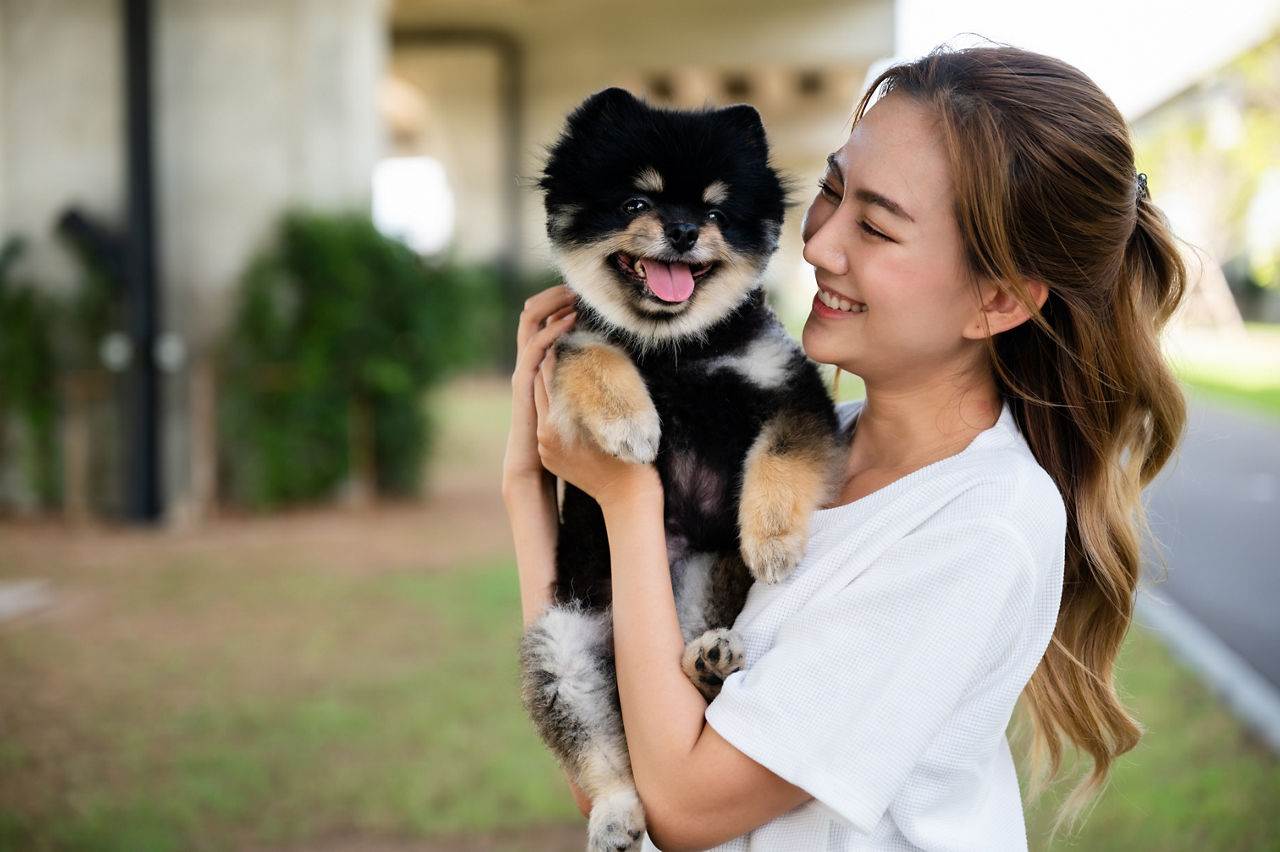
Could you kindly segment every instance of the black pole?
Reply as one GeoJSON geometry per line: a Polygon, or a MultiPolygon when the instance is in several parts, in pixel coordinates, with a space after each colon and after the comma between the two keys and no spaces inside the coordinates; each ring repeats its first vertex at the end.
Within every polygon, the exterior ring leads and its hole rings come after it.
{"type": "Polygon", "coordinates": [[[130,374],[130,400],[128,517],[137,521],[154,521],[161,516],[159,477],[160,441],[160,386],[154,355],[157,332],[158,298],[156,277],[152,129],[152,0],[123,0],[126,79],[128,217],[126,244],[127,324],[134,351],[130,374]]]}

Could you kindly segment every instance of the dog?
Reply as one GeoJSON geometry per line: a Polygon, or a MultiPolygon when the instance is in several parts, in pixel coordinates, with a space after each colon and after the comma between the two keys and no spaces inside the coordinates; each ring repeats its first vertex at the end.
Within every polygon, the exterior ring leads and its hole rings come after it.
{"type": "MultiPolygon", "coordinates": [[[[747,105],[691,111],[657,109],[616,87],[591,96],[572,112],[558,141],[551,147],[539,184],[544,196],[549,242],[565,283],[576,294],[577,325],[558,342],[551,383],[552,423],[565,441],[590,441],[624,461],[655,464],[664,487],[666,544],[685,649],[683,670],[709,701],[744,660],[740,641],[730,630],[752,582],[778,583],[787,578],[804,552],[809,516],[829,495],[838,452],[836,416],[823,380],[768,306],[760,279],[777,245],[786,206],[786,189],[770,163],[765,131],[757,110],[747,105]]],[[[630,772],[613,668],[608,541],[600,507],[583,492],[562,482],[555,604],[527,629],[521,644],[522,695],[539,734],[592,802],[587,847],[598,852],[632,849],[644,832],[644,815],[630,772]]]]}

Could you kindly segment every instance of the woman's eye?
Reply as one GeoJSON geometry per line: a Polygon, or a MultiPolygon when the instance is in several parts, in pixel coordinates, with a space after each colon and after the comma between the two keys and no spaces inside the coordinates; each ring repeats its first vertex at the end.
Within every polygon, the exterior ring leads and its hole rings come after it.
{"type": "Polygon", "coordinates": [[[838,191],[824,178],[817,183],[821,194],[829,199],[837,201],[841,200],[841,193],[838,191]]]}
{"type": "Polygon", "coordinates": [[[650,202],[645,198],[629,198],[623,205],[623,211],[630,215],[635,215],[647,211],[651,206],[650,202]]]}
{"type": "Polygon", "coordinates": [[[859,223],[862,230],[869,235],[875,238],[887,241],[893,241],[887,235],[877,229],[866,221],[863,221],[859,223]]]}

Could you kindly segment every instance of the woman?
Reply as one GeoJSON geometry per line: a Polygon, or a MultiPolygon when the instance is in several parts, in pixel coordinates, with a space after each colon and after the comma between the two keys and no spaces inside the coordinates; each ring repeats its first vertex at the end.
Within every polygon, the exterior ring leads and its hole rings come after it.
{"type": "Polygon", "coordinates": [[[841,409],[849,440],[840,492],[812,521],[809,550],[793,577],[776,587],[755,586],[736,627],[746,638],[749,660],[709,707],[685,677],[663,541],[661,486],[652,467],[625,464],[588,448],[563,446],[545,424],[548,348],[573,322],[569,294],[557,287],[531,299],[522,315],[504,490],[515,538],[526,620],[548,605],[554,566],[554,503],[545,470],[580,486],[601,504],[610,536],[617,676],[628,745],[652,840],[661,849],[1025,849],[1019,789],[1004,731],[1020,694],[1034,724],[1035,748],[1055,775],[1065,739],[1094,757],[1076,802],[1099,789],[1115,757],[1135,745],[1141,730],[1120,705],[1111,682],[1114,660],[1130,621],[1140,566],[1136,517],[1140,490],[1168,459],[1183,425],[1184,400],[1160,356],[1157,334],[1181,297],[1184,273],[1170,235],[1137,170],[1122,117],[1090,80],[1060,61],[1005,47],[940,52],[882,73],[859,105],[848,142],[834,154],[804,222],[805,258],[815,268],[818,292],[802,338],[809,356],[863,377],[867,399],[841,409]]]}

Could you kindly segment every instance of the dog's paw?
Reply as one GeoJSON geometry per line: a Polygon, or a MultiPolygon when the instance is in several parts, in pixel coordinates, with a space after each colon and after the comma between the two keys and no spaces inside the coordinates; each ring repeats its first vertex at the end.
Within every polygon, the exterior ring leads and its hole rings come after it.
{"type": "Polygon", "coordinates": [[[597,798],[593,801],[588,824],[588,852],[628,852],[639,847],[645,828],[644,811],[635,790],[620,790],[597,798]]]}
{"type": "Polygon", "coordinates": [[[807,544],[807,531],[794,530],[787,532],[777,531],[770,535],[761,535],[744,529],[741,538],[742,558],[755,579],[766,584],[780,583],[790,576],[803,555],[807,544]]]}
{"type": "Polygon", "coordinates": [[[661,434],[659,416],[646,396],[641,404],[636,404],[635,409],[622,416],[611,416],[607,413],[594,411],[585,413],[582,418],[583,425],[594,441],[605,451],[622,460],[635,463],[646,464],[652,463],[657,456],[661,434]]]}
{"type": "Polygon", "coordinates": [[[682,669],[690,680],[709,701],[719,694],[725,678],[744,667],[745,653],[740,637],[731,630],[721,628],[709,630],[687,644],[682,660],[682,669]]]}
{"type": "Polygon", "coordinates": [[[553,419],[562,436],[582,435],[615,457],[626,461],[645,464],[653,462],[657,455],[661,433],[660,420],[642,376],[627,354],[613,345],[596,341],[585,335],[577,335],[572,345],[563,344],[558,351],[558,361],[553,380],[553,419]]]}

